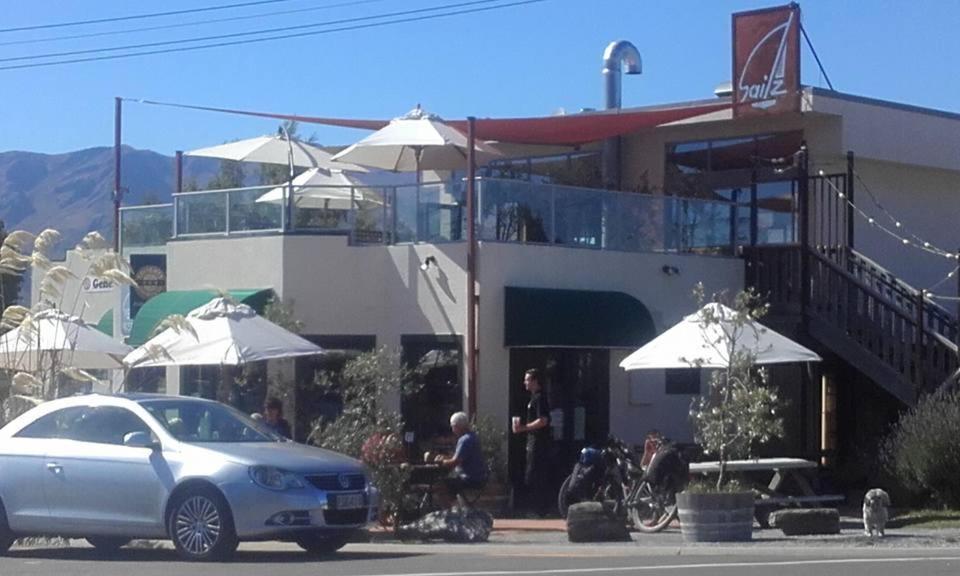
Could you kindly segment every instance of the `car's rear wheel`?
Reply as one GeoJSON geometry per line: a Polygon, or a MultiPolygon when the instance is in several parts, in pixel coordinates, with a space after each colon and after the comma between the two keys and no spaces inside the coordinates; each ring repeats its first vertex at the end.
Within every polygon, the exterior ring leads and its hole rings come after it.
{"type": "Polygon", "coordinates": [[[87,542],[99,551],[102,552],[112,552],[120,549],[132,540],[128,538],[108,536],[91,536],[86,538],[87,542]]]}
{"type": "Polygon", "coordinates": [[[15,542],[16,538],[9,527],[5,510],[1,501],[0,504],[0,555],[5,554],[13,544],[15,542]]]}
{"type": "Polygon", "coordinates": [[[229,506],[219,492],[209,487],[200,487],[179,493],[173,503],[168,521],[168,531],[178,553],[185,559],[198,561],[217,560],[225,559],[236,550],[238,542],[229,506]]]}
{"type": "Polygon", "coordinates": [[[344,536],[326,537],[314,535],[303,535],[296,539],[297,545],[310,554],[321,556],[330,555],[341,549],[348,543],[348,539],[344,536]]]}

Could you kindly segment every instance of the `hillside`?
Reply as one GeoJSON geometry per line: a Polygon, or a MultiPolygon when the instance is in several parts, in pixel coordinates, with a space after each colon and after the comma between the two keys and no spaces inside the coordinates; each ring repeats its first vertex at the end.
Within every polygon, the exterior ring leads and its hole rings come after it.
{"type": "MultiPolygon", "coordinates": [[[[54,155],[15,151],[0,153],[0,218],[8,230],[25,229],[35,233],[47,227],[57,228],[64,236],[59,252],[73,246],[87,231],[98,230],[108,239],[112,237],[113,213],[112,202],[114,158],[112,147],[101,147],[54,155]]],[[[124,147],[122,151],[123,186],[128,190],[124,199],[124,206],[170,202],[174,178],[173,158],[150,151],[124,147]]],[[[217,160],[187,158],[184,163],[185,181],[206,182],[216,174],[220,164],[217,160]]]]}

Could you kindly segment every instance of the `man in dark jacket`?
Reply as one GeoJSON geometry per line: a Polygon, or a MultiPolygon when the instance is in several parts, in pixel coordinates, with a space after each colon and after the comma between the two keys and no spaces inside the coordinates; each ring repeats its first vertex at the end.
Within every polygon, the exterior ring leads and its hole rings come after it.
{"type": "Polygon", "coordinates": [[[524,487],[524,502],[532,511],[541,516],[548,514],[551,500],[549,460],[551,436],[549,407],[546,396],[543,392],[540,373],[537,369],[530,369],[525,372],[524,387],[530,394],[530,399],[527,405],[524,419],[514,418],[512,433],[526,435],[524,487]]]}

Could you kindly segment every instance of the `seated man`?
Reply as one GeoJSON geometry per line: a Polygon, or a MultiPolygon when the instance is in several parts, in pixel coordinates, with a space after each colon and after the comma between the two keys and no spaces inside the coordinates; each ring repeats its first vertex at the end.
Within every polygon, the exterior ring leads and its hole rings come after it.
{"type": "Polygon", "coordinates": [[[487,469],[481,449],[480,442],[477,436],[471,429],[468,417],[464,412],[456,412],[450,418],[450,424],[454,433],[458,438],[455,451],[451,457],[437,456],[435,462],[443,467],[452,469],[451,475],[444,480],[450,495],[457,496],[465,489],[474,488],[481,488],[485,485],[487,478],[487,469]]]}

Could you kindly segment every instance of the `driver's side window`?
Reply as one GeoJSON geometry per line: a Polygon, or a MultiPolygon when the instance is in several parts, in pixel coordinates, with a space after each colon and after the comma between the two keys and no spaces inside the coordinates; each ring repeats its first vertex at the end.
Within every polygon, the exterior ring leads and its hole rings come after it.
{"type": "Polygon", "coordinates": [[[73,430],[76,423],[89,411],[89,407],[75,406],[58,410],[41,417],[24,428],[13,437],[20,438],[49,439],[72,439],[73,430]]]}
{"type": "Polygon", "coordinates": [[[123,408],[112,406],[102,406],[89,409],[75,426],[72,438],[77,441],[108,444],[122,445],[127,434],[134,432],[145,432],[150,434],[150,429],[140,418],[128,410],[123,408]]]}

